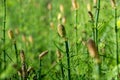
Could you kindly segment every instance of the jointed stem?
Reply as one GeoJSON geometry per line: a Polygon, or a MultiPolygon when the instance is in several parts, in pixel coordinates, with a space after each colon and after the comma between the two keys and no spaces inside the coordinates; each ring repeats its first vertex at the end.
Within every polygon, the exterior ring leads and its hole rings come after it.
{"type": "Polygon", "coordinates": [[[62,80],[64,80],[64,74],[63,65],[61,60],[59,60],[61,69],[62,76],[62,80]]]}
{"type": "Polygon", "coordinates": [[[66,52],[67,58],[67,62],[68,68],[67,66],[68,72],[68,80],[71,80],[70,71],[70,63],[69,50],[68,41],[66,39],[65,44],[66,52]]]}
{"type": "Polygon", "coordinates": [[[41,80],[41,58],[39,61],[39,80],[41,80]]]}
{"type": "Polygon", "coordinates": [[[14,41],[14,46],[16,57],[16,61],[18,65],[18,54],[16,41],[14,41]]]}
{"type": "Polygon", "coordinates": [[[75,24],[75,40],[76,38],[75,42],[76,48],[75,46],[76,50],[75,49],[77,55],[78,52],[77,43],[77,36],[78,38],[77,31],[77,16],[78,18],[77,14],[78,10],[75,10],[75,19],[76,17],[75,24]]]}
{"type": "MultiPolygon", "coordinates": [[[[97,4],[96,13],[95,26],[95,40],[97,48],[98,53],[99,53],[98,48],[98,23],[100,10],[100,0],[97,0],[97,4]]],[[[100,80],[101,70],[101,64],[97,64],[98,66],[98,77],[100,80]]]]}
{"type": "MultiPolygon", "coordinates": [[[[115,10],[114,14],[115,20],[115,33],[116,37],[115,35],[116,39],[115,37],[116,41],[116,58],[117,70],[118,74],[119,72],[119,67],[118,69],[119,60],[118,47],[118,36],[117,23],[117,8],[115,7],[114,11],[115,10]]],[[[117,76],[117,78],[118,78],[118,77],[117,76]]]]}
{"type": "Polygon", "coordinates": [[[100,6],[100,0],[98,0],[97,5],[96,13],[95,26],[95,31],[96,33],[95,40],[98,48],[98,22],[99,18],[100,6]]]}
{"type": "Polygon", "coordinates": [[[3,31],[3,38],[4,50],[3,51],[4,55],[3,53],[4,57],[4,69],[6,69],[6,56],[5,43],[5,35],[6,29],[5,31],[6,27],[6,0],[4,0],[4,18],[3,31]]]}

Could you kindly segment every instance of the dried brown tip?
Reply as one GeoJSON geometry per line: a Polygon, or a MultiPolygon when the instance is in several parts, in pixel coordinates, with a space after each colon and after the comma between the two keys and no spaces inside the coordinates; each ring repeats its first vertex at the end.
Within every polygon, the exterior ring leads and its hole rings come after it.
{"type": "Polygon", "coordinates": [[[111,0],[111,6],[114,8],[116,8],[116,4],[115,0],[111,0]]]}
{"type": "Polygon", "coordinates": [[[64,26],[61,24],[59,24],[57,28],[58,32],[58,34],[61,36],[59,37],[65,38],[66,36],[66,32],[64,26]]]}
{"type": "Polygon", "coordinates": [[[47,5],[48,10],[52,10],[52,4],[50,3],[48,3],[48,7],[47,5]]]}
{"type": "Polygon", "coordinates": [[[64,7],[61,3],[60,5],[60,12],[63,13],[64,13],[64,7]]]}
{"type": "Polygon", "coordinates": [[[8,35],[10,39],[14,39],[14,34],[12,30],[8,30],[8,35]]]}
{"type": "Polygon", "coordinates": [[[58,50],[57,49],[56,53],[58,60],[60,60],[62,56],[60,51],[58,50]]]}
{"type": "Polygon", "coordinates": [[[78,2],[77,4],[76,0],[72,0],[72,6],[74,10],[77,10],[79,7],[78,2]]]}
{"type": "Polygon", "coordinates": [[[94,41],[91,39],[89,39],[87,43],[87,46],[90,56],[94,58],[98,57],[98,53],[97,48],[94,41]]]}
{"type": "Polygon", "coordinates": [[[45,50],[47,51],[43,51],[39,56],[39,59],[43,59],[41,58],[44,57],[48,52],[48,50],[45,50]]]}
{"type": "Polygon", "coordinates": [[[30,66],[27,70],[27,74],[29,75],[31,71],[35,70],[31,67],[30,66]]]}
{"type": "Polygon", "coordinates": [[[20,53],[20,58],[22,63],[26,62],[25,61],[25,55],[23,50],[21,50],[20,53]]]}
{"type": "Polygon", "coordinates": [[[94,20],[93,15],[91,11],[88,11],[88,13],[92,21],[94,20]]]}
{"type": "Polygon", "coordinates": [[[88,13],[92,21],[93,21],[93,15],[91,11],[91,6],[89,2],[87,5],[87,7],[88,13]]]}

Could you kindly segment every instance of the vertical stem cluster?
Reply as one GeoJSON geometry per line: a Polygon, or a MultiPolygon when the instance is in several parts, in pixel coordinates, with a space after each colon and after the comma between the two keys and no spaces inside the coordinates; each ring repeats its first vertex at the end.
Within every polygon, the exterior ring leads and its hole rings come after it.
{"type": "Polygon", "coordinates": [[[4,0],[4,17],[3,30],[3,40],[4,48],[3,52],[4,58],[4,69],[6,69],[6,55],[5,44],[6,40],[5,35],[6,29],[5,31],[6,27],[6,0],[4,0]]]}

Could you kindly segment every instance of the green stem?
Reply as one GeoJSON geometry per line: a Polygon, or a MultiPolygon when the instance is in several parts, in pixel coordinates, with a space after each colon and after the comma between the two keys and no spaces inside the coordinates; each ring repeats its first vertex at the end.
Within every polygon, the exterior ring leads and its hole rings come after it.
{"type": "Polygon", "coordinates": [[[4,0],[4,18],[3,31],[3,37],[4,49],[3,51],[4,55],[3,53],[4,59],[4,71],[6,68],[6,55],[5,44],[6,40],[5,42],[5,35],[6,29],[5,31],[6,27],[6,0],[4,0]]]}
{"type": "Polygon", "coordinates": [[[62,75],[62,80],[64,80],[64,72],[63,65],[61,60],[59,60],[60,64],[61,71],[62,75]]]}
{"type": "Polygon", "coordinates": [[[16,57],[16,61],[18,65],[18,54],[16,41],[14,41],[14,46],[16,57]]]}
{"type": "Polygon", "coordinates": [[[77,19],[78,15],[77,14],[78,10],[75,10],[75,17],[76,15],[75,19],[76,17],[75,24],[75,36],[76,42],[75,40],[76,46],[76,55],[78,53],[77,42],[77,35],[78,37],[77,32],[77,19]]]}
{"type": "MultiPolygon", "coordinates": [[[[100,10],[100,0],[97,0],[97,4],[96,13],[95,26],[95,41],[97,46],[97,50],[99,54],[98,47],[98,23],[100,10]]],[[[99,80],[101,76],[101,66],[102,65],[98,64],[98,76],[99,80]]]]}
{"type": "MultiPolygon", "coordinates": [[[[49,41],[49,46],[48,47],[49,51],[49,55],[50,63],[52,64],[54,60],[54,56],[53,58],[54,55],[52,53],[52,48],[51,50],[52,46],[52,43],[51,45],[52,41],[52,37],[53,39],[52,35],[52,31],[50,23],[51,23],[52,19],[52,10],[53,9],[49,10],[48,14],[49,18],[48,20],[50,28],[49,26],[49,33],[48,31],[49,35],[48,39],[49,41]]],[[[50,3],[52,4],[52,0],[50,3]]]]}
{"type": "Polygon", "coordinates": [[[71,80],[70,71],[70,63],[69,50],[68,41],[66,39],[65,44],[66,52],[67,58],[67,62],[68,68],[67,66],[68,72],[68,80],[71,80]]]}
{"type": "MultiPolygon", "coordinates": [[[[115,37],[116,41],[116,58],[117,70],[118,75],[119,73],[119,67],[118,69],[119,60],[118,47],[118,36],[117,23],[117,8],[115,7],[114,11],[115,10],[114,14],[115,22],[115,33],[116,37],[115,35],[116,39],[115,37]]],[[[117,77],[118,79],[118,76],[117,77]]]]}
{"type": "Polygon", "coordinates": [[[95,41],[97,45],[98,48],[98,22],[99,18],[100,6],[100,0],[98,0],[97,4],[96,13],[95,26],[95,33],[96,31],[95,41]]]}
{"type": "Polygon", "coordinates": [[[41,58],[39,61],[39,80],[43,80],[41,78],[41,58]]]}
{"type": "Polygon", "coordinates": [[[100,72],[101,68],[101,64],[99,63],[96,64],[97,69],[96,73],[98,74],[95,80],[101,80],[102,79],[101,74],[101,70],[100,72]]]}

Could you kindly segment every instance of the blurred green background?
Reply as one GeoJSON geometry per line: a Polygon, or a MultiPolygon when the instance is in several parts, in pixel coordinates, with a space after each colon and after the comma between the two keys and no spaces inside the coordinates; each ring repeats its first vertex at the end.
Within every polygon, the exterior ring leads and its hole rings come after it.
{"type": "MultiPolygon", "coordinates": [[[[58,24],[62,22],[62,17],[61,19],[60,17],[61,21],[59,21],[59,17],[60,15],[65,18],[65,22],[64,24],[69,42],[70,51],[71,59],[71,72],[72,80],[93,80],[94,75],[90,73],[94,71],[94,66],[93,59],[90,58],[86,47],[82,43],[82,39],[87,40],[92,37],[92,29],[93,25],[91,23],[89,15],[88,16],[87,6],[88,2],[91,6],[91,8],[94,18],[95,16],[95,10],[93,0],[76,0],[79,6],[77,14],[77,18],[75,17],[76,12],[72,9],[72,4],[71,0],[6,0],[6,12],[7,10],[6,17],[6,44],[5,44],[7,55],[8,53],[9,57],[7,57],[7,65],[10,65],[15,63],[10,60],[11,57],[14,62],[15,58],[15,53],[13,45],[13,41],[9,39],[8,35],[8,31],[11,30],[14,32],[18,50],[24,50],[25,52],[27,67],[31,66],[35,69],[36,75],[39,68],[39,59],[38,57],[41,52],[45,50],[49,50],[49,54],[44,57],[42,64],[43,68],[42,73],[44,74],[48,72],[49,71],[48,75],[44,78],[44,80],[46,79],[51,80],[55,80],[59,78],[57,77],[60,73],[60,69],[59,65],[56,65],[52,70],[51,67],[56,60],[57,59],[56,54],[57,46],[65,52],[63,40],[58,36],[57,29],[58,24]],[[74,25],[75,27],[75,22],[77,25],[78,35],[77,39],[78,49],[78,54],[75,53],[75,30],[74,25]],[[64,10],[62,14],[60,14],[60,5],[64,6],[64,10]],[[51,4],[51,10],[47,9],[49,4],[51,4]],[[77,24],[76,22],[77,19],[77,24]]],[[[99,17],[98,30],[99,50],[101,57],[104,61],[102,64],[102,72],[104,77],[103,80],[109,80],[115,77],[116,74],[112,74],[117,71],[116,70],[116,65],[115,58],[116,60],[115,49],[115,43],[114,22],[114,11],[112,7],[111,8],[111,4],[110,0],[101,0],[100,16],[99,17]]],[[[14,70],[11,66],[7,66],[7,68],[5,72],[3,69],[3,65],[2,67],[3,59],[2,55],[3,57],[2,51],[4,47],[2,39],[3,37],[3,27],[4,11],[3,0],[0,0],[0,39],[1,37],[0,44],[0,64],[1,62],[0,78],[2,79],[7,77],[8,78],[12,76],[12,75],[16,73],[16,71],[11,71],[14,70]]],[[[116,0],[118,9],[118,20],[119,20],[120,13],[119,15],[120,10],[120,1],[116,0]]],[[[64,66],[66,66],[66,58],[64,57],[62,61],[63,61],[64,66]]],[[[63,53],[62,54],[63,56],[67,56],[63,53]]],[[[65,70],[65,75],[67,75],[67,73],[65,70]]],[[[119,37],[119,41],[120,43],[120,39],[119,37]]],[[[19,62],[20,64],[20,60],[19,58],[19,62]]]]}

